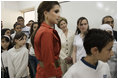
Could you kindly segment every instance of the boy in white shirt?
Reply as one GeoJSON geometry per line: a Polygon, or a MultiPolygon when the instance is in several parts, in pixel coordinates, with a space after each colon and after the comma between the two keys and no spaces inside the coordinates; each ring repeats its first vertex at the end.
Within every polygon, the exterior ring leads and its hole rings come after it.
{"type": "Polygon", "coordinates": [[[71,67],[64,76],[66,78],[107,78],[111,77],[109,67],[107,63],[104,63],[108,61],[113,54],[112,48],[113,44],[113,36],[108,33],[105,31],[98,29],[91,29],[91,31],[90,29],[86,35],[85,36],[84,41],[83,45],[84,43],[84,47],[86,51],[87,56],[85,57],[84,57],[72,66],[71,67]]]}

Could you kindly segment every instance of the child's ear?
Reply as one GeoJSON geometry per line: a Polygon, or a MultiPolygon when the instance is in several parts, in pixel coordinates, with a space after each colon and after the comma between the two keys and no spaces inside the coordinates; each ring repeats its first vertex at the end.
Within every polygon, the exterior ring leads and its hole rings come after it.
{"type": "Polygon", "coordinates": [[[99,52],[98,48],[97,47],[93,47],[92,49],[91,47],[91,52],[93,56],[96,56],[99,52]]]}

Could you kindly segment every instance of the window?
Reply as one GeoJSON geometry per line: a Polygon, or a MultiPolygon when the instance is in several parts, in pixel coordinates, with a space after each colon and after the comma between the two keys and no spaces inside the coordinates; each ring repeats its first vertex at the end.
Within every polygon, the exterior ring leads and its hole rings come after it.
{"type": "Polygon", "coordinates": [[[29,12],[24,12],[24,15],[25,25],[31,20],[35,21],[35,11],[27,11],[29,12]]]}

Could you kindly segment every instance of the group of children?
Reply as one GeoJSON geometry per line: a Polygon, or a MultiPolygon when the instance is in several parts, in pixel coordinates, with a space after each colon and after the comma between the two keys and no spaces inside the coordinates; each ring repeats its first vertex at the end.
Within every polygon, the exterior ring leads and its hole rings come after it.
{"type": "MultiPolygon", "coordinates": [[[[62,19],[57,25],[62,31],[64,33],[60,34],[61,44],[60,58],[62,71],[63,71],[63,77],[66,78],[86,78],[92,77],[96,78],[103,77],[103,78],[110,77],[117,77],[117,43],[115,39],[113,37],[114,34],[111,26],[107,24],[104,24],[100,26],[100,29],[90,29],[89,31],[89,25],[88,20],[84,17],[80,17],[77,22],[77,24],[76,35],[69,30],[68,31],[67,24],[67,20],[64,18],[62,18],[62,19]],[[108,64],[106,63],[108,60],[108,64]],[[111,60],[110,58],[111,56],[111,60]]],[[[33,23],[30,28],[30,33],[26,30],[23,30],[23,28],[28,29],[29,29],[29,28],[23,25],[24,24],[24,20],[20,15],[20,19],[17,19],[17,21],[14,25],[14,29],[15,31],[11,36],[10,31],[10,29],[2,29],[1,32],[1,51],[2,65],[2,69],[3,67],[7,69],[8,69],[10,79],[11,78],[28,78],[30,73],[30,77],[34,78],[36,74],[36,69],[38,61],[35,56],[35,54],[34,49],[31,43],[32,39],[31,38],[35,32],[36,32],[39,27],[37,22],[33,22],[33,23]]]]}
{"type": "MultiPolygon", "coordinates": [[[[20,16],[19,16],[16,23],[15,23],[13,27],[14,27],[14,32],[13,34],[9,33],[11,32],[10,29],[7,28],[3,28],[1,31],[1,52],[2,70],[3,68],[7,70],[9,74],[6,75],[9,75],[5,77],[16,78],[25,78],[29,77],[34,78],[35,76],[37,64],[38,62],[35,56],[34,50],[33,48],[30,40],[32,35],[36,30],[38,27],[38,22],[33,22],[31,26],[29,31],[30,33],[30,35],[28,35],[27,29],[25,33],[24,31],[26,30],[23,31],[23,27],[24,28],[27,26],[22,27],[22,26],[24,22],[24,18],[20,16]],[[23,21],[23,22],[19,22],[19,20],[23,21]]],[[[4,75],[2,75],[0,76],[4,78],[4,75]]],[[[5,72],[0,72],[3,73],[5,72]]]]}

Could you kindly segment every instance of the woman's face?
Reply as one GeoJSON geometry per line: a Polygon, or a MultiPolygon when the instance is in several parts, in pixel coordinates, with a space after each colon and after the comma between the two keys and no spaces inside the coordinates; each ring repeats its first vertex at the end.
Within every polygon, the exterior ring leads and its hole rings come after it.
{"type": "Polygon", "coordinates": [[[88,24],[86,19],[85,19],[81,21],[82,22],[78,24],[78,28],[80,29],[81,33],[85,33],[86,32],[88,28],[88,24]]]}
{"type": "Polygon", "coordinates": [[[48,12],[46,10],[45,15],[45,21],[46,21],[51,25],[57,24],[60,17],[60,6],[58,5],[54,5],[52,9],[48,12]]]}
{"type": "Polygon", "coordinates": [[[67,24],[63,19],[60,23],[60,29],[63,30],[67,29],[67,24]]]}
{"type": "Polygon", "coordinates": [[[33,27],[33,31],[36,31],[37,27],[38,29],[38,24],[34,24],[33,27]]]}

